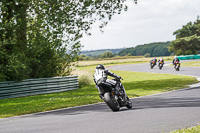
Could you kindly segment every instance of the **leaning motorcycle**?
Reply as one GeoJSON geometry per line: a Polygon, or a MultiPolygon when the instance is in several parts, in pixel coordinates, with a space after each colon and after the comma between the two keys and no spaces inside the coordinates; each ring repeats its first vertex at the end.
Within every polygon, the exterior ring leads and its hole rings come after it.
{"type": "MultiPolygon", "coordinates": [[[[109,107],[112,111],[119,111],[120,109],[120,107],[125,107],[125,106],[129,109],[133,108],[132,107],[132,103],[129,99],[125,92],[125,89],[119,89],[119,90],[115,88],[116,87],[108,83],[104,82],[97,86],[104,92],[104,97],[103,99],[104,101],[109,107]]],[[[123,86],[121,83],[120,79],[116,79],[118,78],[114,79],[120,86],[120,87],[124,87],[123,86]]]]}
{"type": "Polygon", "coordinates": [[[150,67],[152,70],[155,65],[155,61],[150,61],[150,67]]]}
{"type": "Polygon", "coordinates": [[[180,63],[181,62],[177,61],[174,63],[174,67],[176,71],[179,71],[180,67],[180,63]]]}
{"type": "Polygon", "coordinates": [[[164,64],[162,61],[158,63],[160,64],[158,66],[160,70],[161,70],[164,64]]]}

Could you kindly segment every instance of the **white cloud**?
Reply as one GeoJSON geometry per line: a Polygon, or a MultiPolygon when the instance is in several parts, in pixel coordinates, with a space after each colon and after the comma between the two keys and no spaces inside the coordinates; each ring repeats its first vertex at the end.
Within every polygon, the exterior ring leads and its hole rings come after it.
{"type": "Polygon", "coordinates": [[[92,36],[85,36],[81,41],[84,46],[83,50],[89,50],[109,48],[135,47],[137,45],[147,43],[163,41],[167,41],[174,40],[176,36],[173,36],[173,32],[178,29],[179,29],[184,25],[190,21],[194,22],[199,14],[200,16],[200,10],[199,6],[200,4],[200,0],[138,0],[138,5],[134,5],[132,1],[128,1],[129,8],[127,12],[123,12],[122,14],[114,16],[113,18],[104,29],[103,35],[99,30],[96,23],[91,31],[92,36]]]}

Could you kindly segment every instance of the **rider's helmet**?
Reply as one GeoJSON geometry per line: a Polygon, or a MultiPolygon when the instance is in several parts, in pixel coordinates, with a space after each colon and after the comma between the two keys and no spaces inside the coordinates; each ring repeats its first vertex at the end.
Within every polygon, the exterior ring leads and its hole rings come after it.
{"type": "Polygon", "coordinates": [[[156,59],[156,57],[153,58],[156,59]]]}
{"type": "Polygon", "coordinates": [[[178,57],[175,55],[174,58],[175,59],[178,57]]]}
{"type": "Polygon", "coordinates": [[[101,64],[100,64],[96,66],[96,69],[105,69],[105,67],[101,64]]]}

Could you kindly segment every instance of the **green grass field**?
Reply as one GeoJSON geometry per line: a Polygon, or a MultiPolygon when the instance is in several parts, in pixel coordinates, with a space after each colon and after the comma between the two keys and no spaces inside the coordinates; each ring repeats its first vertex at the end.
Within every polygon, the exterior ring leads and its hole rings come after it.
{"type": "Polygon", "coordinates": [[[200,67],[200,61],[190,61],[192,62],[187,62],[181,63],[181,66],[185,66],[194,67],[200,67]]]}
{"type": "MultiPolygon", "coordinates": [[[[81,105],[85,105],[94,103],[103,102],[99,97],[98,91],[95,87],[94,83],[89,78],[89,84],[81,86],[79,89],[71,91],[57,93],[41,95],[32,96],[26,97],[16,98],[0,100],[0,118],[2,118],[32,113],[58,109],[63,108],[72,107],[81,105]]],[[[122,76],[124,80],[122,82],[126,89],[127,95],[132,98],[142,96],[160,93],[187,87],[188,84],[192,84],[198,81],[194,78],[186,76],[182,76],[166,74],[160,74],[142,73],[134,72],[116,71],[112,71],[115,73],[122,76]]],[[[86,68],[82,68],[78,71],[87,71],[90,78],[94,71],[93,67],[88,67],[86,68]]]]}
{"type": "MultiPolygon", "coordinates": [[[[148,58],[143,57],[139,57],[139,58],[136,56],[128,56],[124,58],[120,57],[116,58],[118,57],[109,58],[102,60],[101,59],[95,60],[84,61],[80,61],[76,64],[80,67],[81,65],[81,67],[86,66],[93,66],[99,64],[109,65],[118,64],[129,64],[140,63],[144,63],[148,62],[152,59],[154,58],[152,57],[146,57],[148,58]]],[[[166,61],[171,61],[173,60],[173,56],[166,56],[168,57],[164,57],[162,58],[166,61]]],[[[157,57],[158,60],[161,57],[157,57]]]]}

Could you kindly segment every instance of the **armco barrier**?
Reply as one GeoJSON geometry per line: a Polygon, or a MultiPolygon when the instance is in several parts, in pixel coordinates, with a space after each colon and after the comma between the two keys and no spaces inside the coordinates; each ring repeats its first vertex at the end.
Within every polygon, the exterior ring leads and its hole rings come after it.
{"type": "Polygon", "coordinates": [[[196,55],[194,55],[194,59],[200,59],[200,54],[196,55]]]}
{"type": "Polygon", "coordinates": [[[178,60],[183,60],[196,59],[200,59],[200,54],[196,55],[186,55],[182,56],[184,55],[180,56],[176,56],[180,59],[178,60]]]}
{"type": "Polygon", "coordinates": [[[30,79],[24,80],[20,82],[12,81],[4,82],[0,82],[0,99],[4,99],[18,97],[34,95],[41,94],[45,94],[50,93],[59,92],[77,89],[78,87],[78,76],[65,76],[61,77],[46,78],[30,79]]]}

